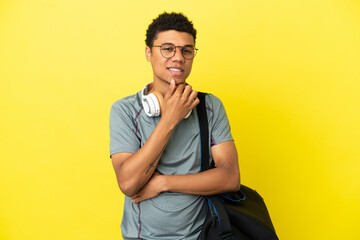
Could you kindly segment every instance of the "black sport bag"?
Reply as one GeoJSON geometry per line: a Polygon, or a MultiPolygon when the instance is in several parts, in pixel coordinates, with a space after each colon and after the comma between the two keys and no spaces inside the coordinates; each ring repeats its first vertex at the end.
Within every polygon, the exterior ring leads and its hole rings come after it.
{"type": "MultiPolygon", "coordinates": [[[[278,240],[276,233],[266,206],[261,196],[255,191],[248,187],[241,185],[240,191],[231,193],[220,194],[206,197],[209,205],[209,210],[202,229],[201,240],[278,240]]],[[[201,171],[205,171],[209,169],[208,161],[209,159],[209,136],[205,100],[205,93],[198,92],[198,97],[200,101],[197,107],[197,112],[199,120],[201,143],[201,153],[202,157],[201,166],[201,171]]],[[[213,161],[210,167],[214,167],[213,161]]]]}

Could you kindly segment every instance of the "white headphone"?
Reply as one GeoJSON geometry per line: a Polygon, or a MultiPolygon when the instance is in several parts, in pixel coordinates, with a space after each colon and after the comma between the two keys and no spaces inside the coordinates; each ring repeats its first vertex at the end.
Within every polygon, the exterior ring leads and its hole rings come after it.
{"type": "Polygon", "coordinates": [[[163,100],[163,96],[159,92],[155,91],[149,94],[148,93],[149,84],[147,84],[144,88],[142,92],[142,103],[145,113],[150,117],[155,117],[160,116],[161,112],[161,108],[163,100]]]}
{"type": "MultiPolygon", "coordinates": [[[[161,115],[162,104],[163,102],[163,98],[162,94],[156,91],[151,92],[153,93],[148,94],[149,87],[150,83],[146,85],[142,91],[142,104],[145,112],[147,116],[152,117],[156,117],[161,115]]],[[[189,117],[192,111],[191,109],[190,111],[185,118],[185,119],[189,117]]]]}

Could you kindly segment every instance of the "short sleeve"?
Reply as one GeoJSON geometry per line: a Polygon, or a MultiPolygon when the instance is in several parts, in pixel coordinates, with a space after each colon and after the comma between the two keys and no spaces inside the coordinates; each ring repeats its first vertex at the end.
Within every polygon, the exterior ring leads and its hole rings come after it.
{"type": "Polygon", "coordinates": [[[227,141],[229,141],[233,140],[233,138],[231,134],[231,131],[229,121],[224,107],[220,99],[215,96],[211,94],[207,94],[208,98],[206,100],[209,119],[210,133],[210,140],[211,146],[227,141]]]}
{"type": "Polygon", "coordinates": [[[135,153],[140,147],[140,141],[136,134],[136,127],[132,116],[128,114],[127,108],[126,108],[125,104],[120,101],[116,101],[112,106],[110,112],[109,126],[110,130],[110,158],[113,153],[126,152],[135,153]]]}

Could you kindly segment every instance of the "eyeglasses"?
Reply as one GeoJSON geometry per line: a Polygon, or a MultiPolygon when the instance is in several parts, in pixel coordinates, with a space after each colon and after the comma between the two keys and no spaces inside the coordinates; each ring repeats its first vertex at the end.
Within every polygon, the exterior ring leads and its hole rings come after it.
{"type": "Polygon", "coordinates": [[[181,48],[181,51],[182,55],[185,59],[190,60],[194,58],[196,54],[198,49],[193,46],[189,45],[184,46],[175,46],[174,44],[170,43],[165,43],[161,45],[153,45],[153,47],[160,47],[160,51],[162,56],[165,58],[169,59],[173,57],[176,53],[176,48],[179,47],[181,48]]]}

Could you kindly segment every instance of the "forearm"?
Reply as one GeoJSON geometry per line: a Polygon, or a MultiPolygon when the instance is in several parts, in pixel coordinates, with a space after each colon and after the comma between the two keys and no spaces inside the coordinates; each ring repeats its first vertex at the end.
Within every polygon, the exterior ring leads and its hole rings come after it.
{"type": "Polygon", "coordinates": [[[167,176],[163,178],[165,191],[179,192],[191,194],[206,195],[210,195],[233,191],[237,191],[240,187],[240,173],[238,163],[238,158],[235,145],[233,141],[227,141],[216,145],[211,148],[211,151],[216,167],[206,171],[189,175],[167,176]]]}
{"type": "Polygon", "coordinates": [[[177,192],[190,194],[203,195],[210,195],[222,193],[226,192],[230,192],[239,190],[240,186],[240,177],[238,169],[234,169],[230,170],[225,168],[218,167],[210,170],[194,174],[184,175],[163,175],[162,183],[163,191],[177,192]]]}
{"type": "Polygon", "coordinates": [[[120,188],[125,195],[130,196],[134,195],[137,192],[146,184],[154,172],[173,130],[174,127],[172,126],[162,119],[161,119],[159,123],[149,138],[143,146],[134,154],[123,162],[118,172],[117,171],[117,176],[120,188]]]}

